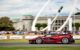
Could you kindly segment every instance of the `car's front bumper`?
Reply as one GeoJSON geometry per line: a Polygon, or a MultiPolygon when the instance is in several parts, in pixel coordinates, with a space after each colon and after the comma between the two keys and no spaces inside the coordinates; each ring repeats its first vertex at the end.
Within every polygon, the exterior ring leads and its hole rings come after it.
{"type": "Polygon", "coordinates": [[[75,40],[73,38],[68,41],[71,43],[75,43],[75,40]]]}

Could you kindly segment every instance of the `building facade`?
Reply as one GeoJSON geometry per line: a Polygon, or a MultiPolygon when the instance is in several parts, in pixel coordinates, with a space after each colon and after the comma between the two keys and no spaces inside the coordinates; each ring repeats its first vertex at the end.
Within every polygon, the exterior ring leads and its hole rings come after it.
{"type": "MultiPolygon", "coordinates": [[[[24,15],[26,16],[21,17],[23,18],[18,19],[18,21],[15,21],[13,26],[15,26],[13,27],[17,30],[20,30],[31,31],[32,24],[34,19],[34,16],[24,15]]],[[[51,31],[55,31],[61,27],[63,25],[67,18],[67,16],[59,16],[55,22],[51,25],[51,31]]],[[[36,23],[47,23],[45,24],[49,23],[47,22],[49,18],[52,20],[55,18],[53,17],[39,17],[36,23]]],[[[72,16],[71,18],[72,18],[74,24],[74,21],[80,23],[80,16],[74,16],[76,17],[72,16]]],[[[69,21],[63,29],[62,28],[63,31],[68,30],[69,30],[69,21]]]]}

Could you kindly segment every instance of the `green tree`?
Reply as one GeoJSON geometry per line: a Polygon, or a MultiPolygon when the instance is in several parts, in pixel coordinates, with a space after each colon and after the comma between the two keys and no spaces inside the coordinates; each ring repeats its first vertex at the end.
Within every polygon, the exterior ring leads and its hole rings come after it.
{"type": "Polygon", "coordinates": [[[75,15],[80,15],[80,12],[76,12],[78,13],[75,13],[75,15]]]}
{"type": "Polygon", "coordinates": [[[44,28],[48,25],[46,23],[38,23],[34,26],[38,28],[39,31],[42,26],[44,28]]]}
{"type": "Polygon", "coordinates": [[[5,17],[1,17],[0,20],[0,31],[3,30],[14,30],[13,23],[10,19],[9,17],[3,16],[5,17]]]}
{"type": "Polygon", "coordinates": [[[38,23],[34,26],[38,28],[39,31],[42,25],[39,23],[38,23]]]}
{"type": "Polygon", "coordinates": [[[80,24],[80,23],[75,23],[71,25],[75,26],[77,32],[79,30],[80,24]]]}
{"type": "Polygon", "coordinates": [[[47,27],[47,25],[48,24],[44,23],[42,25],[43,28],[47,27]]]}

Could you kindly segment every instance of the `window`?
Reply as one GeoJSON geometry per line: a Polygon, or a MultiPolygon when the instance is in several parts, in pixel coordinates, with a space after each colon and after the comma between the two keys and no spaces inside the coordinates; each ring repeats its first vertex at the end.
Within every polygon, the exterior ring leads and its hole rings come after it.
{"type": "Polygon", "coordinates": [[[57,30],[57,27],[55,27],[55,30],[57,30]]]}
{"type": "Polygon", "coordinates": [[[57,20],[54,22],[57,23],[57,20]]]}

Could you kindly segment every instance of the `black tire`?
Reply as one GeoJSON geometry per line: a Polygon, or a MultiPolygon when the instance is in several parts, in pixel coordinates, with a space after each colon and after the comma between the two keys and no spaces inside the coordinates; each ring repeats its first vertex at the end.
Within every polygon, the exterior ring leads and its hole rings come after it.
{"type": "Polygon", "coordinates": [[[61,42],[63,43],[61,44],[68,44],[69,43],[69,39],[67,38],[62,38],[61,42]]]}
{"type": "Polygon", "coordinates": [[[36,44],[41,44],[42,43],[42,39],[41,38],[37,38],[35,41],[36,44]]]}

